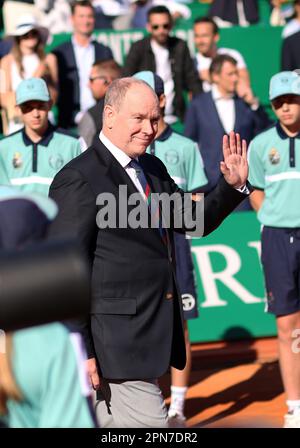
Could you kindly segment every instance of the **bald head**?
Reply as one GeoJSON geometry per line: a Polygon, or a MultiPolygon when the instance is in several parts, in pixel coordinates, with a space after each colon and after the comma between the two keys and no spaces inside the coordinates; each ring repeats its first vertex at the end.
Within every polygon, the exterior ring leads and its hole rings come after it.
{"type": "Polygon", "coordinates": [[[109,87],[105,96],[104,106],[108,105],[112,106],[117,110],[119,110],[124,100],[129,89],[137,89],[146,87],[148,91],[152,93],[155,100],[157,101],[157,97],[155,93],[151,87],[145,82],[141,80],[134,78],[130,77],[127,77],[114,80],[109,87]]]}
{"type": "Polygon", "coordinates": [[[103,132],[108,139],[116,146],[132,158],[138,157],[143,154],[156,136],[160,114],[158,99],[155,93],[148,84],[143,81],[133,78],[123,78],[113,81],[108,90],[105,97],[104,113],[103,118],[103,132]]]}

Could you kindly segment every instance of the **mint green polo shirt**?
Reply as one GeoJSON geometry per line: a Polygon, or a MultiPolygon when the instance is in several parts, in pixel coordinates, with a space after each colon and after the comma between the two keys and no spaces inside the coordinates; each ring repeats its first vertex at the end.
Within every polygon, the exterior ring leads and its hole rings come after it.
{"type": "Polygon", "coordinates": [[[18,186],[22,191],[39,193],[48,196],[49,188],[55,175],[62,169],[65,164],[81,153],[81,147],[78,139],[70,135],[67,135],[64,130],[56,129],[50,124],[43,138],[37,143],[32,142],[23,129],[6,137],[0,141],[0,184],[18,186]]]}
{"type": "Polygon", "coordinates": [[[86,374],[75,343],[71,343],[72,336],[62,324],[56,323],[17,331],[13,335],[12,370],[15,379],[23,398],[20,402],[9,399],[7,404],[8,410],[7,422],[9,427],[14,428],[91,428],[95,427],[94,421],[87,398],[87,389],[82,376],[86,374]]]}
{"type": "Polygon", "coordinates": [[[185,191],[193,191],[203,186],[207,183],[207,179],[204,170],[202,158],[200,152],[196,143],[190,139],[181,135],[174,131],[168,126],[158,138],[147,149],[147,153],[154,154],[164,163],[167,168],[168,172],[178,186],[185,191]]]}
{"type": "Polygon", "coordinates": [[[249,167],[249,180],[254,187],[261,190],[264,190],[265,198],[257,216],[260,221],[263,225],[275,227],[292,228],[300,227],[300,132],[296,137],[292,138],[287,135],[278,123],[271,128],[256,136],[250,145],[248,153],[249,167]]]}

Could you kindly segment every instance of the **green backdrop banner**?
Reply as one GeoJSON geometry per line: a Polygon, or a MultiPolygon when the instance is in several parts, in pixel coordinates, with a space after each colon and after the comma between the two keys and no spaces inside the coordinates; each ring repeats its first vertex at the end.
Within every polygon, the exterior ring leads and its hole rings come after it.
{"type": "Polygon", "coordinates": [[[260,260],[260,225],[257,220],[255,212],[237,212],[230,215],[218,229],[210,235],[204,238],[192,238],[192,248],[195,266],[198,291],[199,309],[199,318],[189,321],[190,334],[192,342],[211,341],[257,337],[272,336],[276,334],[275,321],[273,316],[264,312],[265,304],[265,295],[263,275],[260,260]]]}
{"type": "MultiPolygon", "coordinates": [[[[229,47],[239,50],[245,58],[250,73],[252,86],[255,93],[261,100],[263,104],[268,104],[268,85],[271,76],[280,70],[281,31],[282,27],[273,27],[262,25],[256,25],[248,28],[241,28],[237,27],[221,30],[219,46],[229,47]]],[[[132,43],[140,39],[146,34],[145,30],[134,30],[130,31],[109,31],[97,33],[97,40],[111,48],[115,59],[122,65],[129,50],[132,43]]],[[[189,26],[185,28],[178,28],[173,31],[175,35],[186,40],[192,53],[194,52],[193,31],[189,26]]],[[[68,34],[54,35],[51,45],[48,46],[48,50],[50,50],[70,37],[68,34]]]]}

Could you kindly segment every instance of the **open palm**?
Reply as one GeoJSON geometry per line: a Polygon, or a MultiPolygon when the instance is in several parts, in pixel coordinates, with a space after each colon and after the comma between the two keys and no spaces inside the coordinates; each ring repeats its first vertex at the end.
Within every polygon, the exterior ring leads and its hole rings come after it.
{"type": "Polygon", "coordinates": [[[220,169],[224,176],[226,182],[235,188],[239,188],[245,185],[247,180],[248,174],[247,149],[247,145],[245,140],[241,140],[240,135],[232,131],[228,136],[224,134],[223,141],[223,152],[224,160],[220,164],[220,169]]]}

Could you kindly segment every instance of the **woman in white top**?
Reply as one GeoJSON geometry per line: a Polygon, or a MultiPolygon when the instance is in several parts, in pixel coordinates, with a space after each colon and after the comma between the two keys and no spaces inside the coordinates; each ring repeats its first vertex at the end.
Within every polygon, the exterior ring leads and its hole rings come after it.
{"type": "Polygon", "coordinates": [[[49,33],[47,29],[37,25],[35,18],[31,15],[22,16],[12,35],[14,39],[13,47],[10,53],[1,59],[0,67],[2,71],[0,96],[1,100],[3,128],[6,135],[19,129],[22,127],[15,104],[15,91],[21,81],[28,78],[35,77],[40,77],[44,78],[48,85],[52,99],[55,102],[57,95],[58,71],[56,57],[52,54],[46,55],[44,49],[49,33]]]}

